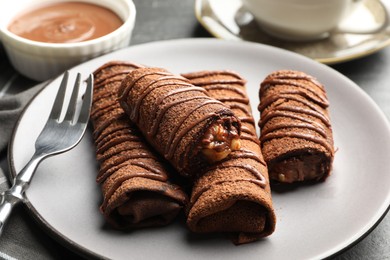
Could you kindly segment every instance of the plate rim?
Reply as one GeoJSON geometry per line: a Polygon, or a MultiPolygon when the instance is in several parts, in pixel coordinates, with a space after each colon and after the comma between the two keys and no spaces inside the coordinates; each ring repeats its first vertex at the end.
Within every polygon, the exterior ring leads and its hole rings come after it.
{"type": "MultiPolygon", "coordinates": [[[[316,62],[311,59],[300,54],[284,49],[259,43],[251,42],[238,42],[209,38],[185,38],[181,39],[177,39],[157,41],[134,45],[129,46],[125,48],[90,60],[80,64],[70,69],[71,70],[83,65],[86,63],[91,63],[103,57],[109,57],[114,53],[123,52],[131,48],[146,48],[155,45],[174,45],[186,43],[194,45],[198,42],[216,44],[237,44],[255,45],[259,45],[265,48],[277,49],[279,51],[286,52],[296,56],[301,59],[305,59],[309,62],[316,62]]],[[[35,208],[27,196],[24,205],[28,209],[27,211],[33,218],[38,225],[60,244],[81,256],[102,259],[110,259],[76,243],[51,226],[35,208]]],[[[327,258],[336,256],[351,248],[362,240],[377,227],[377,226],[384,218],[390,210],[390,192],[385,201],[388,205],[380,208],[375,215],[373,223],[369,223],[364,231],[357,235],[348,239],[345,244],[340,244],[327,251],[316,254],[322,258],[327,258]]],[[[17,130],[23,118],[23,116],[37,97],[51,84],[51,82],[40,89],[29,101],[22,111],[14,126],[8,148],[9,177],[12,178],[15,176],[15,168],[14,159],[12,156],[12,151],[17,130]]],[[[349,81],[354,86],[354,90],[357,91],[366,98],[378,113],[390,132],[390,123],[383,111],[372,98],[355,83],[344,75],[337,71],[321,63],[316,64],[336,73],[345,80],[349,81]]],[[[51,81],[55,81],[62,76],[58,76],[51,81]]]]}

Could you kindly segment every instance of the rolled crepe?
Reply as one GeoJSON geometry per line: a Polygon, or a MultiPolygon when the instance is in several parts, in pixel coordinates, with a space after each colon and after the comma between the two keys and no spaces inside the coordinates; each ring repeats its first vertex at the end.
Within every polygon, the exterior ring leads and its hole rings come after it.
{"type": "Polygon", "coordinates": [[[188,201],[187,197],[180,187],[171,182],[168,166],[164,163],[161,157],[157,156],[145,142],[135,125],[129,121],[117,99],[117,92],[123,78],[131,71],[141,66],[131,63],[115,61],[104,64],[94,72],[95,80],[93,102],[91,112],[91,119],[94,130],[93,136],[96,146],[96,157],[99,163],[99,173],[96,181],[100,183],[103,196],[103,202],[100,209],[106,220],[113,227],[119,229],[130,229],[144,227],[165,225],[171,222],[188,201]]]}
{"type": "Polygon", "coordinates": [[[183,175],[187,177],[197,175],[205,166],[225,158],[231,151],[239,148],[240,123],[231,110],[220,102],[209,97],[204,89],[190,84],[185,78],[171,73],[164,69],[158,68],[139,68],[129,73],[122,83],[119,93],[120,103],[131,119],[135,123],[151,145],[161,154],[183,175]]]}
{"type": "Polygon", "coordinates": [[[235,73],[227,71],[203,71],[193,73],[183,74],[192,84],[203,87],[210,96],[224,103],[231,108],[241,121],[241,148],[231,153],[226,159],[204,169],[201,176],[194,183],[187,210],[187,224],[190,230],[200,233],[219,232],[229,233],[234,244],[242,244],[252,242],[269,235],[274,232],[276,221],[271,195],[267,169],[260,149],[259,142],[245,87],[246,82],[242,77],[235,73]]]}
{"type": "Polygon", "coordinates": [[[328,110],[329,104],[324,86],[311,76],[298,71],[281,70],[268,75],[261,84],[259,95],[260,99],[259,109],[261,116],[259,123],[261,130],[261,144],[264,157],[269,169],[270,178],[277,182],[288,183],[309,181],[313,182],[324,180],[330,175],[334,154],[334,147],[332,131],[328,110]]]}

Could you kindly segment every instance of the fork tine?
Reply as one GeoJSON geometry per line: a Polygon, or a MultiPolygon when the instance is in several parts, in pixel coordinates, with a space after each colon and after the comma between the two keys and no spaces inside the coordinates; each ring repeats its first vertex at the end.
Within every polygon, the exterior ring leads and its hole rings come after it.
{"type": "Polygon", "coordinates": [[[81,108],[80,113],[78,120],[79,123],[87,123],[89,119],[89,114],[92,101],[92,94],[93,78],[93,74],[90,74],[90,75],[87,80],[87,85],[85,93],[83,97],[83,103],[81,108]]]}
{"type": "Polygon", "coordinates": [[[66,91],[67,84],[69,76],[69,72],[67,70],[64,74],[63,78],[61,83],[52,108],[49,118],[54,119],[59,119],[61,114],[62,106],[63,108],[64,99],[66,91]]]}
{"type": "Polygon", "coordinates": [[[74,85],[70,101],[69,102],[68,107],[64,120],[67,121],[74,121],[77,103],[77,101],[80,85],[81,74],[79,73],[78,72],[74,85]]]}

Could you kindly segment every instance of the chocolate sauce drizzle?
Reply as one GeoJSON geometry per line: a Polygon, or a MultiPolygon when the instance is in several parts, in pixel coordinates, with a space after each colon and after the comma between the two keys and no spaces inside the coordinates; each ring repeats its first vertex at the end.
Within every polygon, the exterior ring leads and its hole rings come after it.
{"type": "MultiPolygon", "coordinates": [[[[296,94],[301,95],[317,103],[323,107],[327,107],[329,105],[327,99],[322,95],[320,95],[312,89],[306,85],[301,83],[297,83],[296,81],[290,81],[293,80],[302,80],[302,78],[301,78],[291,77],[293,78],[280,80],[276,79],[267,79],[262,82],[261,86],[263,90],[260,91],[260,93],[266,89],[270,86],[281,85],[286,85],[292,87],[296,87],[297,89],[291,90],[287,90],[282,94],[296,94]]],[[[309,79],[304,79],[307,80],[309,79]]]]}
{"type": "MultiPolygon", "coordinates": [[[[115,175],[110,175],[115,177],[110,180],[110,181],[115,184],[110,187],[106,192],[101,208],[105,208],[109,202],[109,200],[114,193],[119,187],[123,182],[130,180],[130,179],[139,177],[144,178],[165,182],[167,180],[160,177],[162,176],[158,174],[154,174],[154,173],[150,171],[145,171],[147,172],[134,172],[130,174],[124,176],[122,175],[117,176],[115,175]]],[[[142,167],[142,168],[146,168],[148,167],[144,164],[136,163],[131,165],[136,165],[142,167]]]]}
{"type": "MultiPolygon", "coordinates": [[[[237,114],[243,115],[237,118],[239,118],[242,124],[241,129],[241,139],[253,142],[257,145],[259,145],[259,141],[255,131],[255,122],[251,113],[249,103],[249,99],[246,94],[245,89],[245,85],[246,81],[241,78],[238,74],[227,71],[204,71],[206,72],[201,72],[185,74],[182,75],[187,78],[193,83],[206,89],[211,96],[227,105],[234,111],[241,111],[237,114]],[[228,97],[225,92],[232,92],[237,95],[234,97],[228,97]]],[[[232,152],[229,157],[219,164],[207,169],[208,172],[218,169],[224,169],[240,168],[250,173],[255,178],[240,178],[232,180],[222,180],[210,183],[197,190],[195,195],[193,193],[190,204],[194,204],[202,194],[208,190],[213,186],[222,184],[226,182],[250,182],[255,184],[264,189],[267,185],[267,181],[263,174],[261,173],[259,168],[247,163],[245,160],[253,160],[266,167],[266,164],[262,157],[250,150],[242,148],[240,150],[232,152]]]]}
{"type": "Polygon", "coordinates": [[[315,79],[308,75],[291,71],[281,71],[270,75],[261,83],[260,96],[260,102],[258,109],[261,113],[261,119],[259,123],[261,130],[261,135],[260,140],[262,144],[267,141],[279,138],[298,138],[318,144],[325,148],[333,156],[334,150],[333,144],[329,140],[329,134],[331,125],[327,110],[329,104],[326,95],[324,87],[315,79]],[[288,118],[291,120],[273,120],[272,124],[266,124],[276,118],[288,118]],[[287,129],[302,129],[299,131],[290,131],[287,129]],[[269,92],[273,94],[266,94],[269,92]]]}
{"type": "MultiPolygon", "coordinates": [[[[133,63],[121,62],[112,62],[104,65],[95,71],[94,102],[93,100],[91,119],[94,125],[93,137],[95,140],[97,155],[97,159],[100,163],[99,173],[97,177],[97,182],[102,183],[108,178],[117,178],[113,173],[117,172],[129,166],[136,166],[143,170],[132,173],[131,175],[127,174],[117,185],[131,178],[140,177],[166,182],[168,177],[161,165],[157,163],[155,155],[150,152],[144,142],[139,131],[125,118],[124,113],[117,100],[117,93],[122,81],[130,71],[141,66],[133,63]]],[[[106,194],[103,205],[106,205],[108,200],[112,194],[106,194]]],[[[109,192],[113,193],[117,187],[111,187],[109,192]]]]}
{"type": "Polygon", "coordinates": [[[105,131],[105,135],[101,135],[101,134],[96,132],[96,131],[93,132],[93,136],[97,145],[97,146],[101,147],[112,139],[118,136],[121,136],[123,132],[129,131],[131,132],[129,128],[124,124],[117,124],[113,123],[109,129],[105,131]]]}
{"type": "MultiPolygon", "coordinates": [[[[186,83],[187,84],[183,84],[183,86],[188,86],[188,87],[176,89],[169,91],[165,96],[161,96],[156,102],[156,104],[155,108],[151,113],[156,119],[153,123],[151,129],[148,133],[149,136],[153,136],[157,134],[158,129],[159,125],[159,122],[161,122],[162,118],[168,110],[169,109],[177,105],[197,99],[203,99],[207,98],[203,95],[196,95],[182,99],[171,102],[164,105],[161,105],[163,101],[167,99],[169,97],[177,94],[186,92],[191,91],[200,91],[199,87],[195,87],[186,83]]],[[[203,91],[204,94],[207,91],[203,91]]]]}
{"type": "MultiPolygon", "coordinates": [[[[147,95],[148,95],[153,91],[157,89],[172,85],[172,82],[169,80],[174,80],[181,79],[177,76],[167,74],[169,75],[162,77],[152,81],[147,85],[145,87],[141,92],[138,97],[136,101],[135,105],[133,109],[133,113],[131,114],[131,118],[134,122],[138,122],[139,120],[139,113],[141,104],[147,95]],[[167,81],[165,82],[161,83],[163,82],[161,81],[167,81]],[[153,86],[153,85],[157,85],[158,86],[153,86]]],[[[185,86],[190,88],[186,88],[183,92],[187,92],[194,88],[192,85],[186,82],[176,82],[173,84],[180,86],[185,86]]],[[[157,73],[160,75],[164,75],[165,74],[157,73]]],[[[165,94],[164,97],[166,97],[165,94]]],[[[159,105],[158,103],[157,106],[159,105]]]]}
{"type": "MultiPolygon", "coordinates": [[[[201,123],[206,121],[206,125],[224,114],[227,109],[222,102],[211,98],[207,95],[207,91],[201,87],[195,86],[186,79],[178,75],[173,75],[163,70],[154,69],[140,75],[121,87],[119,97],[122,105],[130,116],[131,120],[138,124],[140,123],[140,114],[141,106],[146,98],[155,91],[174,85],[174,88],[166,92],[155,100],[154,108],[149,111],[153,119],[150,126],[145,132],[148,140],[154,139],[158,133],[162,120],[167,112],[175,106],[184,105],[189,102],[196,101],[196,104],[190,109],[184,110],[178,117],[174,127],[168,134],[165,147],[160,151],[166,159],[170,160],[174,157],[176,149],[182,140],[190,131],[201,123]],[[203,114],[195,119],[191,119],[193,114],[207,106],[218,104],[221,110],[203,114]],[[143,84],[136,84],[149,76],[153,76],[153,78],[143,84]],[[177,98],[177,96],[190,93],[192,94],[185,97],[177,98]],[[132,96],[132,90],[136,88],[137,95],[132,96]]],[[[181,160],[177,166],[181,169],[186,164],[186,160],[181,160]]]]}
{"type": "Polygon", "coordinates": [[[174,129],[171,133],[168,139],[168,145],[165,150],[164,153],[167,159],[173,158],[174,152],[181,139],[192,129],[200,123],[205,121],[205,120],[214,116],[216,116],[216,113],[212,112],[204,115],[196,120],[195,120],[190,124],[179,132],[179,128],[189,119],[193,112],[207,105],[212,104],[220,104],[220,102],[216,100],[208,99],[194,108],[194,109],[190,111],[181,119],[179,124],[176,125],[174,129]]]}

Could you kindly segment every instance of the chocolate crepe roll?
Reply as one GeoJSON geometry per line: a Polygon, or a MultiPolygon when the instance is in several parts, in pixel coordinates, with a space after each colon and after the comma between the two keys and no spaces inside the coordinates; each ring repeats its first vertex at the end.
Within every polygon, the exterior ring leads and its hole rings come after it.
{"type": "Polygon", "coordinates": [[[241,122],[241,150],[234,151],[224,160],[205,169],[201,177],[195,180],[187,210],[187,224],[190,230],[201,233],[216,232],[230,233],[233,243],[238,244],[248,243],[269,235],[274,232],[276,220],[271,197],[267,168],[260,150],[259,142],[245,87],[246,81],[237,74],[229,71],[204,71],[192,73],[183,74],[192,84],[203,87],[211,97],[219,100],[229,106],[241,122]]]}
{"type": "Polygon", "coordinates": [[[131,121],[135,122],[150,144],[161,154],[183,175],[188,177],[197,175],[204,166],[223,159],[233,150],[239,149],[240,123],[231,110],[220,102],[209,97],[204,89],[191,84],[184,78],[178,75],[174,75],[163,68],[139,68],[129,73],[122,83],[119,93],[120,103],[129,116],[131,121]]]}
{"type": "Polygon", "coordinates": [[[313,182],[325,180],[330,175],[334,154],[334,148],[332,130],[328,110],[328,100],[324,86],[311,76],[299,71],[282,70],[274,72],[265,78],[261,85],[259,94],[260,98],[260,104],[258,108],[261,114],[259,125],[261,129],[261,141],[262,151],[269,168],[270,178],[278,182],[285,183],[302,182],[309,181],[313,182]]]}
{"type": "Polygon", "coordinates": [[[129,121],[117,99],[117,92],[123,78],[132,70],[141,66],[131,63],[115,61],[104,64],[94,72],[95,79],[94,96],[91,113],[91,119],[94,129],[93,137],[96,145],[96,157],[99,163],[99,173],[96,181],[101,184],[103,196],[103,202],[100,208],[107,222],[113,227],[119,229],[129,229],[152,226],[159,226],[169,224],[184,206],[188,200],[186,195],[179,186],[171,183],[167,167],[145,142],[135,125],[129,121]]]}

